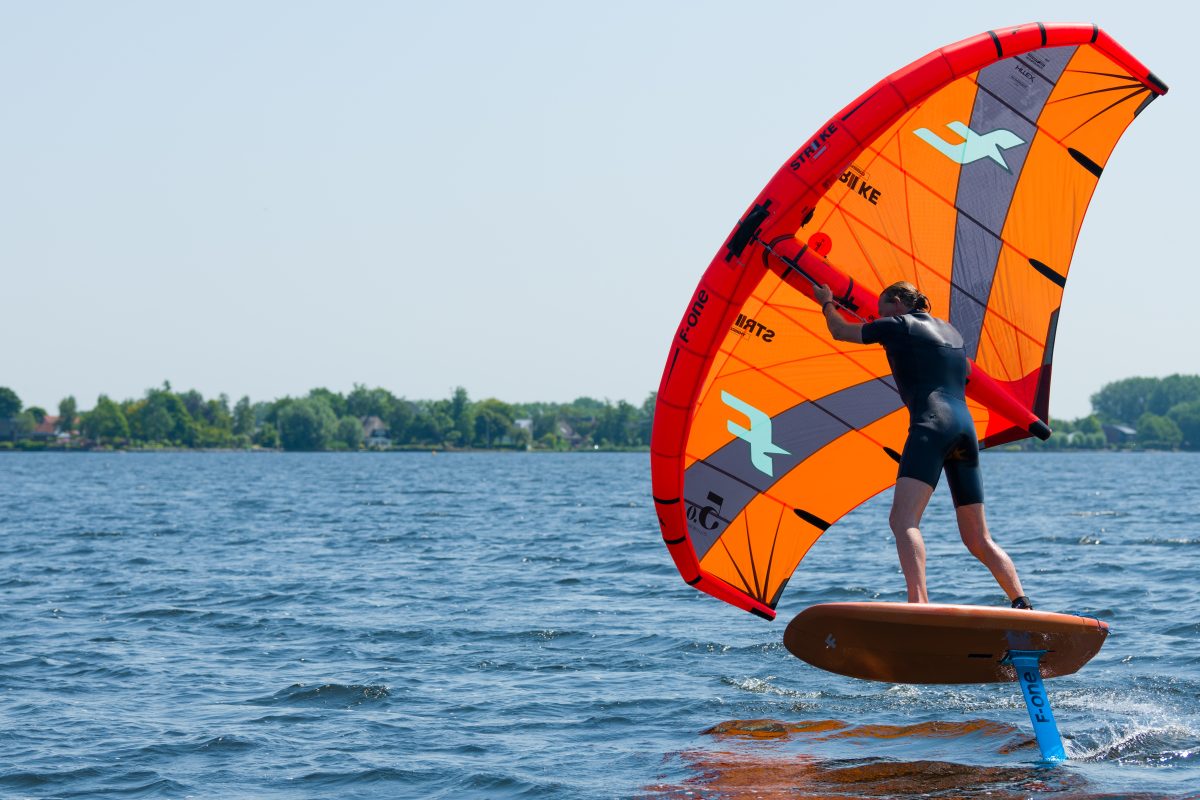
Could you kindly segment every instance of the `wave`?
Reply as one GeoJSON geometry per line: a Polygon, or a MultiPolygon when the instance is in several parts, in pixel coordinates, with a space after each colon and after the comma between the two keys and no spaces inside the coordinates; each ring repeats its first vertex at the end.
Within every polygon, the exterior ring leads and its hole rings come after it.
{"type": "Polygon", "coordinates": [[[295,684],[266,697],[254,698],[243,702],[251,705],[274,706],[333,708],[350,708],[367,704],[378,704],[385,703],[392,693],[387,686],[380,684],[341,684],[332,683],[316,685],[295,684]]]}
{"type": "Polygon", "coordinates": [[[251,751],[259,748],[261,744],[252,740],[236,736],[225,736],[209,737],[194,741],[165,744],[153,744],[138,749],[137,754],[172,757],[184,756],[201,754],[206,755],[236,753],[251,751]]]}
{"type": "Polygon", "coordinates": [[[1154,722],[1143,724],[1132,724],[1127,727],[1110,726],[1096,732],[1077,734],[1066,742],[1067,754],[1072,760],[1167,767],[1200,762],[1200,737],[1195,729],[1182,723],[1154,722]]]}
{"type": "Polygon", "coordinates": [[[765,678],[745,677],[741,678],[725,677],[720,678],[722,683],[751,693],[809,700],[815,699],[825,696],[824,692],[811,690],[803,691],[788,688],[774,684],[775,676],[766,676],[765,678]]]}

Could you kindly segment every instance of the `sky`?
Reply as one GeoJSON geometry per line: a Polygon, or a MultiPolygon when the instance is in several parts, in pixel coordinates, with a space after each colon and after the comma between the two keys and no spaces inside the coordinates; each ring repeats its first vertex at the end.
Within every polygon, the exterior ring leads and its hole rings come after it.
{"type": "Polygon", "coordinates": [[[1172,88],[1127,130],[1106,167],[1077,245],[1057,334],[1051,414],[1068,419],[1088,414],[1090,394],[1120,377],[1200,372],[1191,319],[1200,288],[1189,235],[1199,227],[1193,195],[1200,176],[1191,143],[1200,122],[1194,95],[1200,72],[1191,37],[1197,11],[1157,2],[923,3],[675,2],[12,2],[0,0],[0,86],[5,122],[0,128],[0,384],[52,412],[69,393],[87,410],[101,392],[122,400],[169,381],[174,389],[268,400],[323,386],[345,393],[358,382],[413,399],[446,397],[460,385],[475,399],[565,402],[582,395],[641,403],[658,384],[676,325],[702,272],[762,186],[820,124],[880,78],[939,47],[993,28],[1034,21],[1097,22],[1172,88]]]}

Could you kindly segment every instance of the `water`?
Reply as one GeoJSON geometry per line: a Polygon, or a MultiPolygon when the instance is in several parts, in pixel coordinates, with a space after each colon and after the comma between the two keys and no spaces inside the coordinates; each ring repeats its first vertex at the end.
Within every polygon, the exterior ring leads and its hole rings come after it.
{"type": "MultiPolygon", "coordinates": [[[[984,454],[990,522],[1039,608],[1094,614],[1114,627],[1105,648],[1080,674],[1047,682],[1071,761],[1058,768],[1041,767],[1018,686],[912,687],[862,682],[816,671],[782,648],[783,624],[810,603],[848,600],[903,600],[903,586],[886,526],[887,496],[877,498],[832,528],[804,561],[770,624],[685,587],[661,543],[649,497],[648,458],[638,454],[3,454],[0,468],[0,798],[307,798],[1200,797],[1200,454],[984,454]]],[[[925,519],[933,601],[1002,604],[1002,593],[957,539],[944,485],[925,519]]]]}

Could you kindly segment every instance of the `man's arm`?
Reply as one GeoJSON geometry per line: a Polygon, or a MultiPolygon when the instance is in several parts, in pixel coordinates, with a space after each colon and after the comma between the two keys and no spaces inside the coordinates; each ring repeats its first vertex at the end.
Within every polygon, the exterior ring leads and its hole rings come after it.
{"type": "Polygon", "coordinates": [[[814,288],[814,294],[817,301],[822,304],[822,312],[831,334],[835,340],[840,341],[862,344],[862,324],[848,322],[838,313],[836,304],[832,299],[832,292],[828,285],[824,284],[814,288]]]}

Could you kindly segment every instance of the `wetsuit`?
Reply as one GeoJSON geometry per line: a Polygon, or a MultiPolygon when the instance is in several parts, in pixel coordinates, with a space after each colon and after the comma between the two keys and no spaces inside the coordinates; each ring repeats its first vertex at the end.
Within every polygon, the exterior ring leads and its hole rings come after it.
{"type": "Polygon", "coordinates": [[[865,324],[861,329],[863,344],[883,344],[900,396],[910,412],[909,434],[901,458],[898,477],[914,478],[935,487],[943,467],[956,507],[984,501],[979,465],[979,450],[974,423],[965,404],[965,386],[968,368],[962,337],[952,325],[922,311],[882,319],[865,324]]]}

